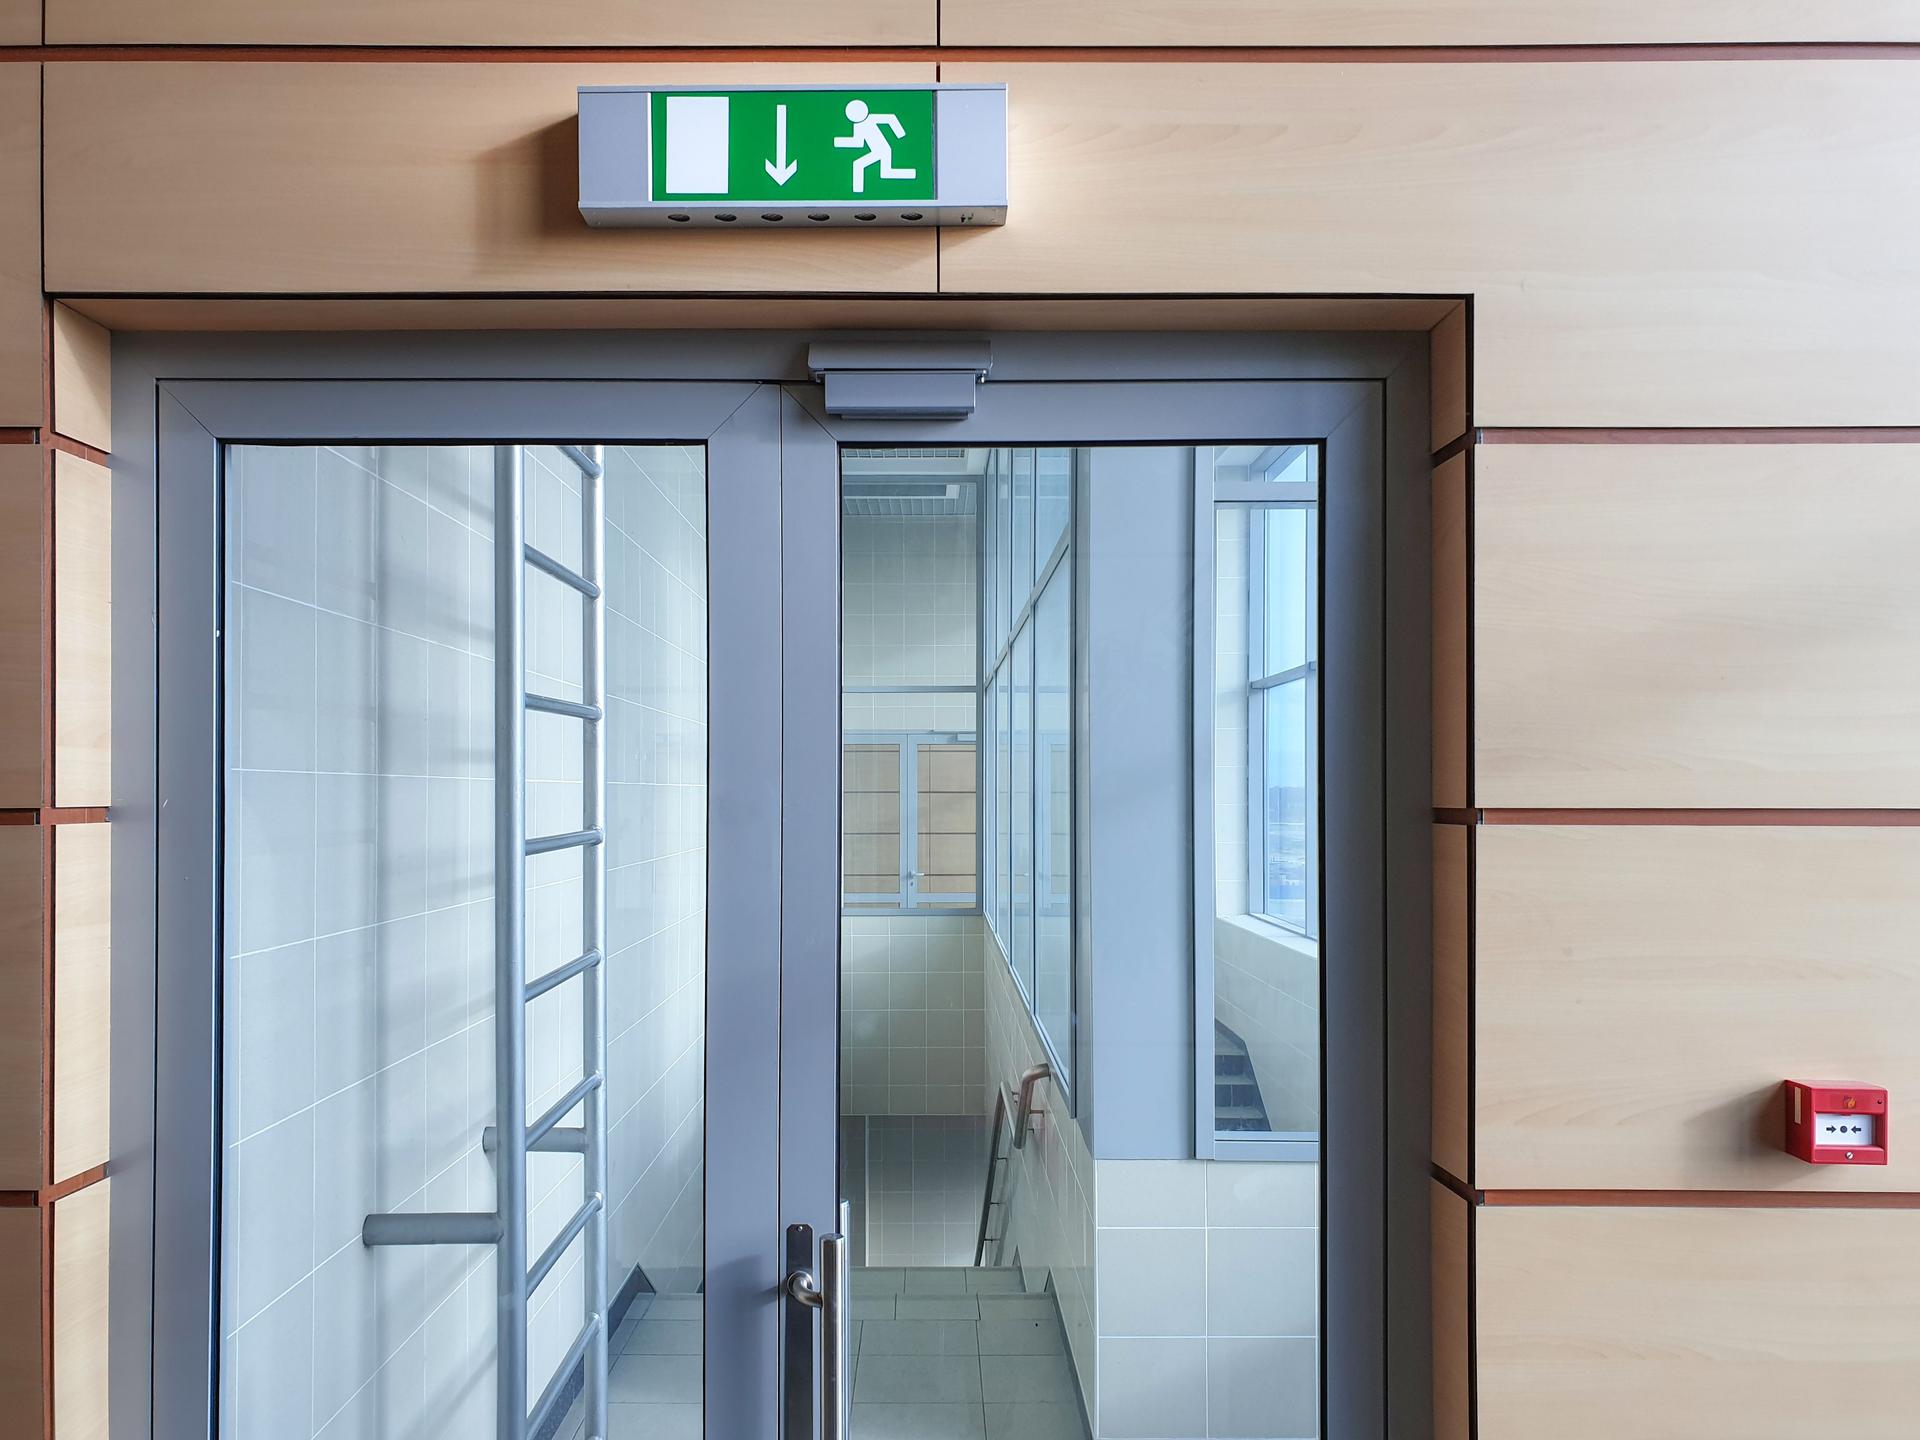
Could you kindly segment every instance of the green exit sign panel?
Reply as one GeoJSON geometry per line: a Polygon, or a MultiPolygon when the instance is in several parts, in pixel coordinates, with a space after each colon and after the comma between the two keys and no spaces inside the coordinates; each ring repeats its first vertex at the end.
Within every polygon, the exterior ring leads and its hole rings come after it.
{"type": "Polygon", "coordinates": [[[890,89],[868,90],[807,89],[655,92],[650,96],[651,198],[657,202],[805,205],[811,202],[931,203],[936,195],[933,90],[890,89]]]}

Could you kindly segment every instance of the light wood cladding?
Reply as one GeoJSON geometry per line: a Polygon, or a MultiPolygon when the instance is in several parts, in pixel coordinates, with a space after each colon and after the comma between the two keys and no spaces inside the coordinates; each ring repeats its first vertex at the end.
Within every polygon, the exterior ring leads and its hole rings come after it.
{"type": "MultiPolygon", "coordinates": [[[[1008,82],[1011,224],[941,236],[941,288],[957,292],[1215,291],[1473,294],[1475,423],[1483,425],[1882,425],[1920,422],[1920,275],[1906,218],[1920,214],[1920,88],[1906,59],[1461,64],[947,63],[943,79],[1008,82]]],[[[66,226],[50,223],[50,252],[58,256],[66,226]]]]}
{"type": "Polygon", "coordinates": [[[1472,1183],[1470,1114],[1472,1102],[1470,972],[1471,916],[1471,853],[1475,834],[1468,826],[1434,825],[1433,832],[1433,1032],[1432,1157],[1435,1163],[1462,1183],[1472,1183]]]}
{"type": "Polygon", "coordinates": [[[111,336],[105,328],[61,303],[52,306],[53,415],[54,427],[60,434],[103,452],[112,449],[111,420],[111,336]]]}
{"type": "Polygon", "coordinates": [[[0,45],[39,45],[42,34],[41,0],[0,0],[0,45]]]}
{"type": "Polygon", "coordinates": [[[1810,1167],[1783,1152],[1782,1080],[1861,1081],[1920,1096],[1920,1054],[1912,1040],[1920,1003],[1920,828],[1890,827],[1619,826],[1481,826],[1476,835],[1476,1184],[1486,1189],[1572,1189],[1920,1192],[1920,1149],[1894,1143],[1887,1167],[1810,1167]]]}
{"type": "Polygon", "coordinates": [[[1437,1182],[1430,1182],[1430,1241],[1433,1356],[1433,1440],[1470,1440],[1472,1429],[1471,1413],[1472,1323],[1471,1229],[1476,1215],[1463,1197],[1437,1182]]]}
{"type": "Polygon", "coordinates": [[[43,912],[41,831],[36,826],[0,826],[0,1190],[33,1190],[43,1183],[44,1078],[45,1074],[43,912]]]}
{"type": "Polygon", "coordinates": [[[1467,431],[1469,415],[1468,377],[1469,373],[1468,324],[1466,306],[1458,305],[1430,332],[1431,446],[1436,451],[1462,436],[1467,431]]]}
{"type": "Polygon", "coordinates": [[[109,1433],[108,1339],[109,1335],[109,1253],[112,1181],[101,1181],[56,1201],[53,1216],[53,1382],[54,1440],[107,1440],[109,1433]]]}
{"type": "MultiPolygon", "coordinates": [[[[1306,46],[1519,45],[1742,41],[1920,41],[1920,10],[1909,0],[1808,7],[1785,0],[1630,0],[1282,0],[945,0],[940,10],[942,39],[949,45],[1164,46],[1306,46]]],[[[74,0],[50,0],[50,15],[74,0]]]]}
{"type": "Polygon", "coordinates": [[[1431,622],[1432,792],[1435,807],[1462,808],[1471,804],[1470,782],[1472,665],[1470,639],[1470,522],[1468,458],[1457,454],[1433,471],[1431,495],[1431,622]]]}
{"type": "Polygon", "coordinates": [[[42,548],[44,532],[44,453],[39,446],[0,444],[0,737],[0,808],[36,807],[42,800],[44,701],[42,548]]]}
{"type": "Polygon", "coordinates": [[[111,547],[112,525],[111,475],[104,467],[64,451],[55,455],[54,535],[54,803],[67,807],[107,806],[111,800],[111,547]]]}
{"type": "MultiPolygon", "coordinates": [[[[41,423],[42,395],[41,203],[40,178],[41,66],[30,63],[0,63],[0,427],[35,427],[41,423]]],[[[8,20],[9,0],[0,0],[0,30],[24,28],[24,16],[8,20]]],[[[38,14],[33,17],[33,37],[11,43],[38,43],[38,14]]]]}
{"type": "Polygon", "coordinates": [[[640,5],[627,0],[545,0],[536,6],[510,0],[282,0],[265,5],[254,0],[48,0],[48,43],[442,46],[788,46],[925,45],[937,43],[936,0],[838,0],[826,5],[795,5],[782,0],[658,0],[640,5]]]}
{"type": "Polygon", "coordinates": [[[1910,1440],[1920,1405],[1920,1306],[1920,1211],[1837,1212],[1814,1209],[1491,1208],[1479,1211],[1476,1237],[1479,1440],[1809,1440],[1910,1440]]]}
{"type": "Polygon", "coordinates": [[[0,1409],[9,1436],[38,1437],[43,1433],[44,1389],[41,1304],[43,1252],[41,1211],[32,1207],[0,1207],[0,1409]]]}
{"type": "Polygon", "coordinates": [[[1474,474],[1474,803],[1486,807],[1693,808],[1920,808],[1920,445],[1487,445],[1476,450],[1474,474]]]}
{"type": "Polygon", "coordinates": [[[52,1174],[56,1184],[108,1161],[109,1155],[111,1053],[111,832],[108,824],[62,824],[54,829],[53,892],[54,1020],[52,1174]]]}
{"type": "Polygon", "coordinates": [[[925,64],[699,65],[156,62],[139,64],[65,63],[47,67],[47,285],[52,292],[448,292],[529,290],[932,291],[936,283],[933,233],[909,230],[702,233],[593,229],[578,214],[576,87],[590,84],[931,81],[934,67],[925,64]]]}

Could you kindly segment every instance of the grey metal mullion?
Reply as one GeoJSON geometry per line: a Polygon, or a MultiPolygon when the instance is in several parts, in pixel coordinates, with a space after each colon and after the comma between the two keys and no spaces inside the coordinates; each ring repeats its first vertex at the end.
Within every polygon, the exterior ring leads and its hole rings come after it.
{"type": "MultiPolygon", "coordinates": [[[[588,1332],[584,1386],[585,1434],[589,1440],[604,1440],[608,1433],[607,1189],[607,965],[600,960],[585,969],[581,1009],[583,1069],[600,1081],[585,1096],[583,1110],[583,1207],[591,1211],[584,1224],[585,1316],[588,1332]]],[[[604,448],[597,445],[588,452],[562,446],[582,467],[581,539],[582,575],[592,588],[582,608],[582,700],[592,713],[582,717],[582,827],[605,836],[606,827],[606,597],[604,448]]],[[[582,855],[582,941],[586,954],[603,955],[606,948],[606,896],[607,844],[591,844],[582,855]]]]}
{"type": "Polygon", "coordinates": [[[917,835],[918,813],[917,770],[918,750],[915,736],[908,732],[899,740],[900,790],[900,818],[901,830],[899,851],[902,909],[913,910],[918,878],[917,835]]]}
{"type": "Polygon", "coordinates": [[[958,694],[971,693],[978,688],[973,685],[916,685],[912,684],[890,685],[849,685],[841,686],[843,694],[958,694]]]}
{"type": "Polygon", "coordinates": [[[1195,586],[1194,619],[1193,813],[1195,894],[1194,908],[1195,1156],[1201,1160],[1215,1159],[1216,1105],[1214,926],[1218,903],[1215,878],[1216,840],[1214,753],[1218,681],[1216,672],[1216,556],[1217,516],[1211,486],[1215,447],[1195,446],[1192,453],[1192,513],[1195,586]]]}
{"type": "Polygon", "coordinates": [[[1314,506],[1318,504],[1320,489],[1319,482],[1232,481],[1215,479],[1212,486],[1213,499],[1221,503],[1240,503],[1272,506],[1277,508],[1314,506]]]}
{"type": "Polygon", "coordinates": [[[525,539],[523,454],[520,446],[495,446],[495,567],[495,943],[496,1213],[500,1221],[496,1263],[497,1322],[497,1433],[501,1440],[522,1440],[527,1432],[527,1348],[526,1062],[525,965],[525,703],[525,539]]]}
{"type": "MultiPolygon", "coordinates": [[[[1248,859],[1247,863],[1248,889],[1246,910],[1250,915],[1267,915],[1265,878],[1266,716],[1266,693],[1249,682],[1247,708],[1248,817],[1247,822],[1248,859]]],[[[1265,574],[1266,568],[1266,518],[1263,511],[1247,512],[1247,625],[1248,677],[1265,669],[1266,647],[1265,574]]]]}

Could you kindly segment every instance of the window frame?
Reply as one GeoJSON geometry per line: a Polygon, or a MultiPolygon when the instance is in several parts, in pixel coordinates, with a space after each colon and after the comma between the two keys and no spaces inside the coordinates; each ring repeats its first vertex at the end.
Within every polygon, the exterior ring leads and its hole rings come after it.
{"type": "MultiPolygon", "coordinates": [[[[977,864],[974,894],[920,893],[917,847],[920,836],[918,775],[920,750],[928,745],[974,745],[978,772],[979,740],[976,731],[895,729],[889,730],[842,731],[842,746],[889,745],[898,746],[900,785],[899,903],[891,905],[892,895],[851,893],[846,889],[844,870],[841,887],[842,918],[933,914],[953,916],[977,915],[983,913],[977,864]]],[[[980,811],[980,798],[976,787],[975,802],[976,828],[980,811]]],[[[927,693],[953,693],[952,686],[927,693]]]]}
{"type": "MultiPolygon", "coordinates": [[[[1072,1114],[1075,1035],[1078,1029],[1079,901],[1076,884],[1069,887],[1069,1002],[1066,1036],[1053,1036],[1039,1012],[1036,981],[1021,972],[1016,921],[1025,918],[1027,963],[1038,966],[1039,749],[1035,727],[1038,642],[1034,619],[1040,599],[1061,571],[1067,584],[1070,674],[1079,645],[1079,619],[1072,567],[1082,462],[1077,446],[1031,445],[997,446],[987,474],[1005,481],[1006,506],[982,507],[983,553],[992,556],[992,566],[983,565],[983,584],[1005,585],[1008,591],[983,604],[980,613],[1005,618],[1004,634],[989,634],[983,626],[980,695],[983,732],[992,728],[995,739],[979,748],[983,756],[991,752],[994,769],[980,785],[990,815],[982,820],[982,843],[995,846],[992,861],[993,887],[981,909],[1072,1114]],[[1015,655],[1023,638],[1026,642],[1026,686],[1029,708],[1025,813],[1031,887],[1024,917],[1017,915],[1011,892],[1002,897],[998,809],[999,719],[995,686],[1005,675],[1008,713],[1008,765],[1012,765],[1015,655]],[[1011,591],[1018,572],[1010,549],[1020,530],[1016,510],[1023,497],[1029,512],[1023,536],[1031,548],[1037,535],[1039,451],[1064,450],[1069,464],[1064,524],[1048,556],[1033,558],[1029,592],[1017,598],[1011,591]],[[1025,497],[1016,495],[1018,450],[1031,454],[1025,497]],[[1010,457],[1004,470],[993,468],[1002,452],[1010,457]]],[[[1076,877],[1077,783],[1070,788],[1066,874],[1076,877]]],[[[1079,740],[1070,715],[1067,763],[1070,775],[1078,777],[1079,740]]],[[[1013,827],[1009,824],[1006,878],[1010,892],[1013,827]]],[[[1009,776],[1008,802],[1011,809],[1020,791],[1009,776]]]]}
{"type": "MultiPolygon", "coordinates": [[[[1297,924],[1268,910],[1267,884],[1269,827],[1267,818],[1268,698],[1272,691],[1298,684],[1305,686],[1304,762],[1318,810],[1320,793],[1320,606],[1319,505],[1316,482],[1285,482],[1291,485],[1309,484],[1317,491],[1313,501],[1292,499],[1261,504],[1235,502],[1248,513],[1247,544],[1248,669],[1247,690],[1248,918],[1273,926],[1305,942],[1317,944],[1320,930],[1320,836],[1318,823],[1307,823],[1303,923],[1297,924]],[[1276,511],[1307,511],[1305,621],[1307,655],[1302,663],[1280,671],[1267,671],[1267,565],[1270,519],[1276,511]]],[[[1274,461],[1269,474],[1286,462],[1274,461]]]]}

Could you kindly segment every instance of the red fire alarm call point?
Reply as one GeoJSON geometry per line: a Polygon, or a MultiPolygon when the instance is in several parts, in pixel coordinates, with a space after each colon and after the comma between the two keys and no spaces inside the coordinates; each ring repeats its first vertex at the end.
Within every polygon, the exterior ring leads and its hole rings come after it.
{"type": "Polygon", "coordinates": [[[1806,1163],[1820,1165],[1886,1165],[1888,1161],[1888,1096],[1884,1088],[1848,1083],[1818,1083],[1786,1081],[1786,1150],[1806,1163]]]}

